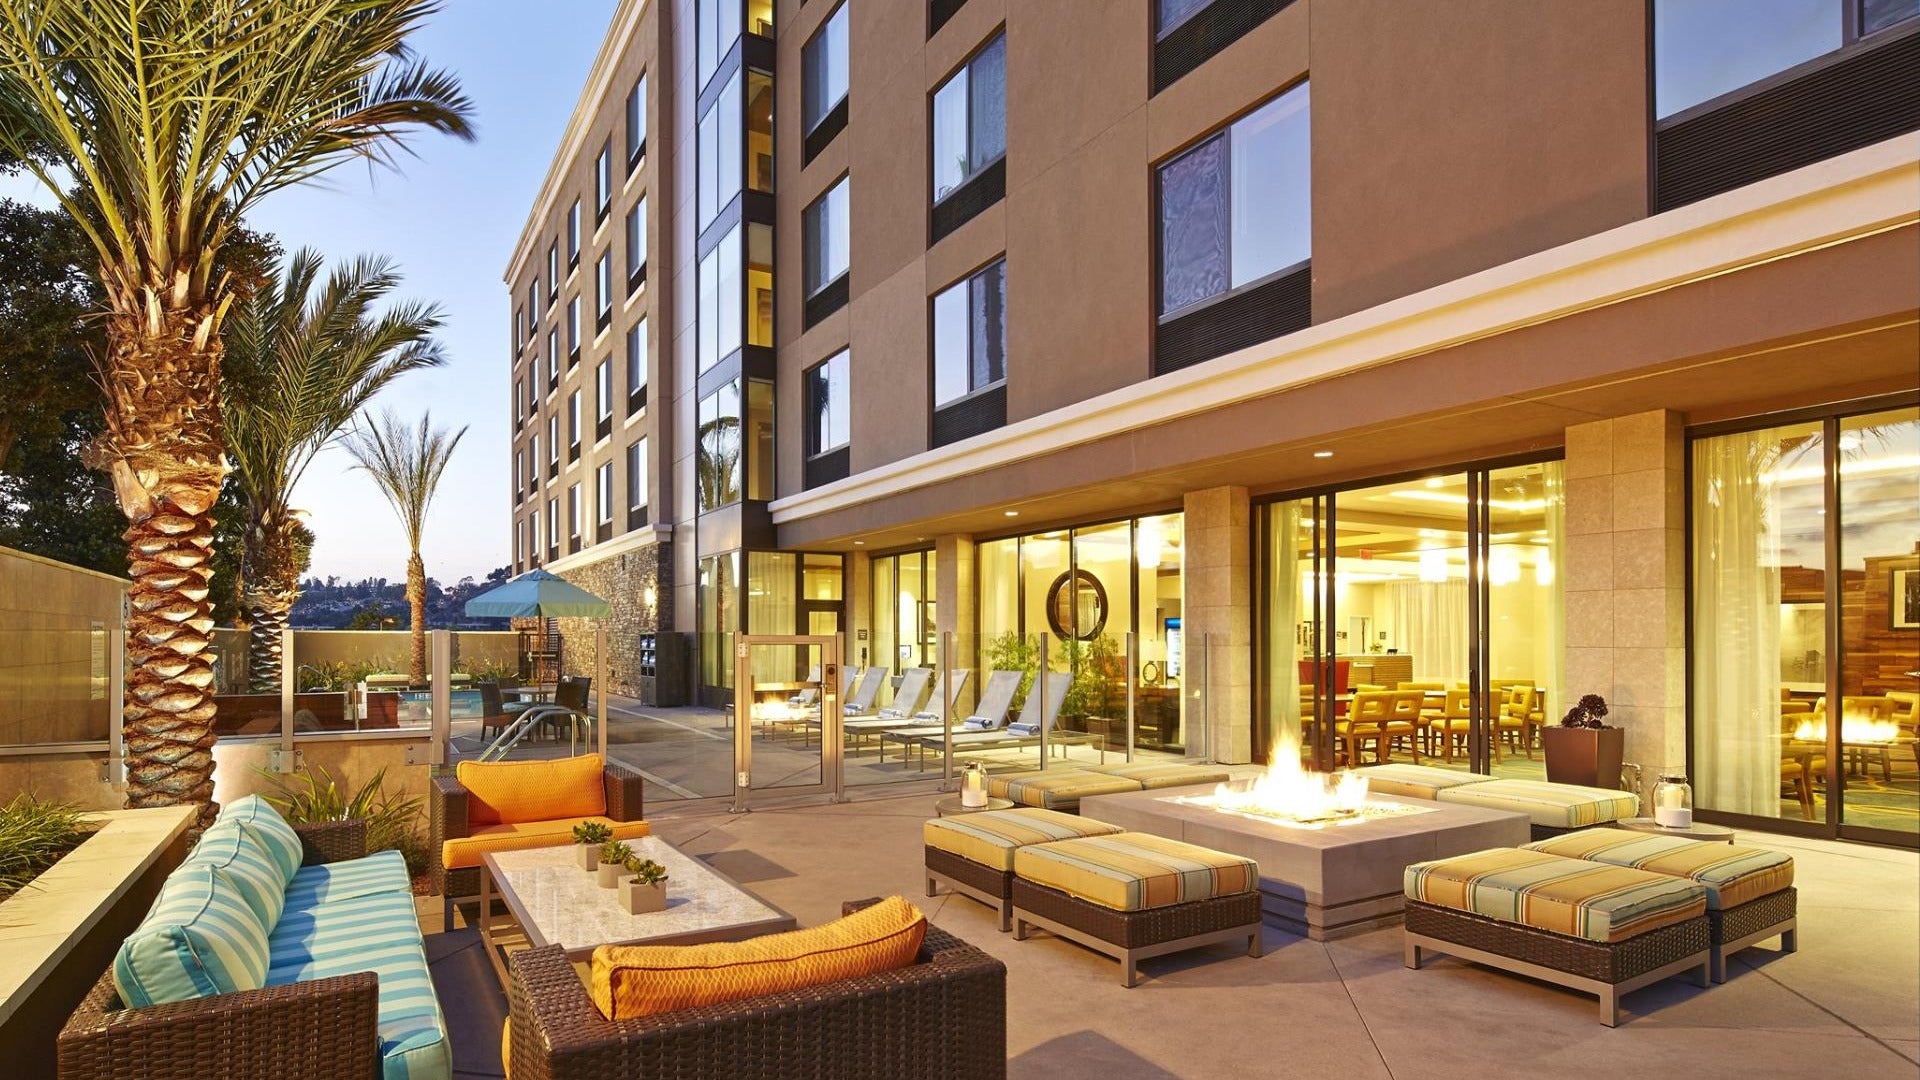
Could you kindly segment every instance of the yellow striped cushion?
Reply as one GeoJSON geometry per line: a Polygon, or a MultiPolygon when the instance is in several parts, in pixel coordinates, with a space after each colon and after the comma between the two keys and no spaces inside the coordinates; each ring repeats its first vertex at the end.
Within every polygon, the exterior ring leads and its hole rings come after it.
{"type": "Polygon", "coordinates": [[[1370,792],[1429,800],[1435,800],[1441,791],[1459,786],[1489,782],[1488,776],[1468,771],[1399,763],[1388,763],[1359,769],[1359,773],[1368,780],[1370,792]]]}
{"type": "Polygon", "coordinates": [[[927,926],[923,913],[897,895],[823,926],[759,937],[743,941],[680,946],[601,946],[593,952],[589,987],[595,1004],[608,1019],[631,1018],[818,986],[912,965],[917,957],[927,926]]]}
{"type": "Polygon", "coordinates": [[[1524,848],[1498,848],[1448,859],[1409,865],[1404,872],[1404,893],[1410,899],[1604,944],[1616,942],[1703,914],[1707,907],[1704,887],[1685,879],[1624,867],[1611,866],[1524,848]]]}
{"type": "Polygon", "coordinates": [[[1498,779],[1444,789],[1438,792],[1436,800],[1512,811],[1528,815],[1532,824],[1550,828],[1575,829],[1632,816],[1638,811],[1638,798],[1630,792],[1540,781],[1498,779]]]}
{"type": "Polygon", "coordinates": [[[1617,866],[1625,866],[1690,879],[1706,888],[1709,909],[1722,910],[1783,890],[1794,883],[1794,865],[1790,855],[1769,850],[1617,829],[1595,828],[1527,844],[1530,849],[1617,866]]]}
{"type": "Polygon", "coordinates": [[[1015,851],[1024,846],[1079,837],[1113,834],[1123,831],[1119,826],[1042,808],[1018,808],[1008,810],[980,812],[926,821],[922,829],[925,845],[1004,872],[1013,869],[1015,851]]]}
{"type": "Polygon", "coordinates": [[[1220,767],[1172,762],[1135,762],[1110,765],[1090,765],[1084,767],[1084,771],[1136,781],[1144,789],[1150,790],[1170,787],[1225,783],[1231,779],[1230,771],[1220,767]]]}
{"type": "Polygon", "coordinates": [[[1258,865],[1251,859],[1149,834],[1128,832],[1019,848],[1015,853],[1014,871],[1018,877],[1068,893],[1077,898],[1115,910],[1136,911],[1252,891],[1258,883],[1258,865]]]}
{"type": "Polygon", "coordinates": [[[992,776],[988,780],[989,794],[1010,799],[1020,805],[1053,809],[1076,809],[1082,797],[1142,790],[1137,781],[1074,769],[992,776]]]}

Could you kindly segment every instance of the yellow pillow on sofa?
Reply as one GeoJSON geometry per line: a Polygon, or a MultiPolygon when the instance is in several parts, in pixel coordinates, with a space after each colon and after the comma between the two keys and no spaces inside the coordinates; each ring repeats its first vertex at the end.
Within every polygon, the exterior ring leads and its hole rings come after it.
{"type": "Polygon", "coordinates": [[[462,761],[456,767],[456,778],[468,792],[468,825],[489,825],[599,816],[606,812],[602,758],[595,753],[570,758],[515,762],[488,762],[462,761]]]}
{"type": "Polygon", "coordinates": [[[907,966],[914,962],[926,931],[926,917],[908,901],[896,896],[822,926],[733,942],[680,946],[601,946],[593,953],[590,988],[596,1007],[609,1019],[633,1018],[821,985],[907,966]]]}

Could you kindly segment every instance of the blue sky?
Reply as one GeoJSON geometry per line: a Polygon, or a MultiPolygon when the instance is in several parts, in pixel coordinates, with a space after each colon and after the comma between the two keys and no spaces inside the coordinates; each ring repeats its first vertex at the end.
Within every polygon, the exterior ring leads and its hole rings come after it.
{"type": "MultiPolygon", "coordinates": [[[[423,540],[428,574],[447,582],[483,574],[510,561],[508,328],[504,269],[616,5],[616,0],[561,0],[532,6],[521,0],[454,0],[414,41],[428,60],[457,72],[475,106],[476,142],[420,135],[397,173],[344,164],[314,185],[275,194],[250,218],[251,225],[276,234],[288,251],[312,245],[331,262],[369,252],[395,259],[405,277],[402,295],[440,303],[447,322],[440,336],[450,361],[443,369],[406,376],[376,402],[414,418],[430,408],[437,426],[469,428],[439,489],[423,540]]],[[[308,511],[317,536],[312,573],[322,576],[405,578],[405,539],[394,516],[374,487],[342,451],[329,449],[316,460],[296,493],[295,505],[308,511]]],[[[0,182],[0,195],[48,203],[29,179],[0,182]]]]}

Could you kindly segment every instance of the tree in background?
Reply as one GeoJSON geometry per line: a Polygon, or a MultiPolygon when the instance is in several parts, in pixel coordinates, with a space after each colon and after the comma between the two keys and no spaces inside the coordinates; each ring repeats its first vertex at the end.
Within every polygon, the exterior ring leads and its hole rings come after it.
{"type": "Polygon", "coordinates": [[[83,231],[98,260],[105,346],[96,368],[105,400],[104,425],[89,448],[88,464],[109,473],[127,528],[131,587],[125,725],[131,807],[200,803],[203,824],[212,818],[213,673],[210,658],[209,550],[214,532],[213,510],[227,471],[221,415],[221,323],[234,299],[231,278],[218,272],[220,253],[248,212],[267,196],[349,160],[387,161],[405,133],[423,127],[470,138],[469,105],[455,79],[412,56],[406,41],[438,7],[422,0],[276,0],[272,3],[172,0],[117,5],[85,0],[14,0],[0,9],[0,148],[24,161],[83,231]]]}
{"type": "Polygon", "coordinates": [[[426,622],[427,580],[420,552],[425,519],[440,479],[466,428],[450,434],[432,427],[430,413],[422,416],[417,429],[411,428],[388,410],[375,422],[359,422],[343,442],[349,452],[372,477],[400,519],[409,544],[406,587],[412,643],[409,676],[414,683],[424,682],[426,675],[426,622]]]}
{"type": "Polygon", "coordinates": [[[247,302],[235,307],[225,323],[228,445],[246,507],[242,596],[250,632],[250,679],[256,692],[279,687],[282,664],[282,633],[299,592],[299,578],[308,568],[314,536],[288,501],[309,464],[381,390],[406,372],[442,365],[444,356],[430,335],[443,324],[437,307],[408,301],[375,312],[401,281],[387,260],[365,257],[339,265],[321,288],[322,257],[303,248],[247,302]]]}

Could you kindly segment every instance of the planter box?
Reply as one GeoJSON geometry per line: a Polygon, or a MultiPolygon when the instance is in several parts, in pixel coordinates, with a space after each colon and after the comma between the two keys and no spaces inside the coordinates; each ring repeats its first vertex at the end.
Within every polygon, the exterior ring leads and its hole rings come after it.
{"type": "Polygon", "coordinates": [[[1540,729],[1545,756],[1547,781],[1614,790],[1620,789],[1625,732],[1623,728],[1569,728],[1552,724],[1540,729]]]}
{"type": "Polygon", "coordinates": [[[644,885],[631,878],[623,878],[620,883],[620,893],[624,909],[632,915],[664,911],[666,906],[666,893],[665,882],[652,885],[644,885]]]}

